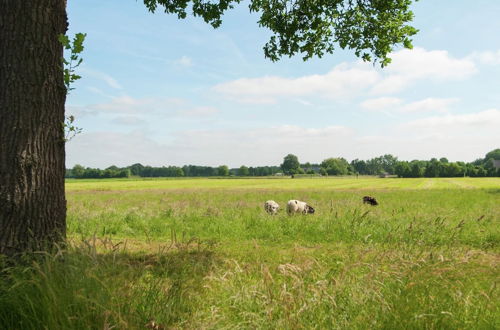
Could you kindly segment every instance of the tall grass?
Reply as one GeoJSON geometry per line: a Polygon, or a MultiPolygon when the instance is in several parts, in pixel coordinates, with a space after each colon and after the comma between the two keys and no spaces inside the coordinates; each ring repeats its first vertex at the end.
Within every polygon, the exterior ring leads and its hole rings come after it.
{"type": "Polygon", "coordinates": [[[68,230],[71,234],[86,237],[93,235],[150,240],[161,240],[170,239],[172,234],[222,241],[247,240],[255,239],[281,243],[289,241],[306,243],[346,242],[363,244],[367,243],[437,245],[466,245],[483,249],[497,248],[500,237],[499,216],[500,212],[499,195],[494,190],[472,189],[426,190],[393,190],[371,191],[382,204],[378,207],[363,205],[360,200],[366,191],[350,190],[346,191],[310,190],[287,191],[277,190],[200,190],[193,188],[192,190],[162,191],[151,191],[109,192],[98,194],[70,194],[68,230]],[[266,199],[274,199],[284,207],[286,201],[293,198],[305,200],[315,206],[317,213],[313,216],[302,216],[288,217],[283,210],[279,215],[272,217],[264,213],[262,205],[266,199]]]}
{"type": "Polygon", "coordinates": [[[68,189],[68,248],[57,253],[31,256],[15,265],[2,263],[0,279],[0,329],[115,329],[174,328],[199,329],[298,329],[321,328],[344,329],[498,329],[500,317],[498,286],[499,271],[500,207],[500,189],[491,186],[492,179],[472,181],[465,179],[416,181],[369,179],[350,179],[318,181],[318,187],[312,189],[308,180],[297,180],[281,189],[260,180],[212,180],[213,189],[207,187],[204,180],[114,181],[103,182],[101,191],[98,182],[75,182],[79,189],[68,189]],[[264,214],[262,202],[271,198],[282,204],[292,197],[307,201],[318,209],[314,216],[288,216],[283,212],[274,217],[264,214]],[[361,196],[373,194],[380,202],[379,208],[361,204],[361,196]],[[125,186],[131,181],[135,188],[125,186]]]}
{"type": "Polygon", "coordinates": [[[3,269],[0,291],[0,323],[4,329],[80,329],[143,328],[154,323],[166,328],[339,328],[364,328],[494,329],[498,327],[498,295],[496,284],[498,277],[494,256],[478,251],[455,251],[434,249],[429,252],[413,248],[397,251],[380,246],[357,246],[342,244],[312,247],[292,246],[262,246],[257,243],[234,244],[215,249],[202,244],[185,243],[158,247],[155,251],[138,252],[122,245],[118,248],[80,245],[55,256],[43,255],[28,264],[3,269]]]}
{"type": "Polygon", "coordinates": [[[83,329],[142,328],[152,320],[164,324],[172,324],[180,321],[191,313],[203,278],[217,262],[212,252],[204,248],[196,250],[178,248],[168,253],[163,250],[146,253],[138,253],[112,244],[106,245],[106,240],[94,241],[90,242],[86,241],[54,255],[42,254],[34,258],[30,257],[30,262],[3,268],[0,290],[0,324],[3,329],[83,329]]]}

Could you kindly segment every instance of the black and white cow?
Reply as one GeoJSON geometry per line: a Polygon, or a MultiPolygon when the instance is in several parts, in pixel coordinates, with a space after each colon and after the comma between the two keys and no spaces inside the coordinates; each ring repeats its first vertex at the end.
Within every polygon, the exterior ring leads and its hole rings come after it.
{"type": "Polygon", "coordinates": [[[305,214],[313,214],[316,210],[305,202],[300,201],[296,200],[289,200],[287,204],[287,212],[289,215],[298,213],[305,214]]]}
{"type": "Polygon", "coordinates": [[[273,215],[277,214],[279,209],[279,204],[272,200],[269,200],[265,202],[264,207],[265,211],[270,214],[273,215]]]}

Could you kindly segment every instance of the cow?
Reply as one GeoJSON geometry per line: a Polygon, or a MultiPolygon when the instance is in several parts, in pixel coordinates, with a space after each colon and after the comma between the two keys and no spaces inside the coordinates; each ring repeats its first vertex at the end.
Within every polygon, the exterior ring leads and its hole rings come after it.
{"type": "Polygon", "coordinates": [[[363,203],[369,204],[373,206],[379,205],[378,204],[377,200],[373,197],[369,196],[364,196],[363,199],[363,203]]]}
{"type": "Polygon", "coordinates": [[[296,200],[289,200],[287,204],[287,213],[290,215],[298,213],[305,214],[314,214],[315,210],[314,208],[309,205],[305,202],[300,201],[296,200]]]}
{"type": "Polygon", "coordinates": [[[272,200],[269,200],[264,203],[264,208],[266,212],[272,215],[276,215],[278,212],[279,208],[279,204],[272,200]]]}

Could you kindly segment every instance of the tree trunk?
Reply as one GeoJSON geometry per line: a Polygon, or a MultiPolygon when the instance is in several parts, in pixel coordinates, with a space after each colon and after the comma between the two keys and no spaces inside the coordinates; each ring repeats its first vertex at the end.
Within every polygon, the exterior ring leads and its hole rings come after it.
{"type": "Polygon", "coordinates": [[[62,63],[63,49],[58,39],[58,34],[64,34],[67,28],[67,21],[65,0],[0,0],[0,254],[14,256],[20,253],[46,249],[64,240],[66,227],[66,203],[64,189],[65,159],[65,147],[63,127],[66,92],[63,81],[62,63]]]}

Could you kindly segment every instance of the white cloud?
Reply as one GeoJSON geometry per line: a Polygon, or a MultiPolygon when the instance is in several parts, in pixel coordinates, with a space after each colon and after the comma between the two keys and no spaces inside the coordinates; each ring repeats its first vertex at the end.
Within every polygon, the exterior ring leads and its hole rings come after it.
{"type": "Polygon", "coordinates": [[[384,154],[391,153],[403,159],[427,159],[444,156],[452,160],[471,161],[498,147],[500,139],[500,110],[492,109],[479,112],[466,114],[434,116],[412,121],[398,126],[379,125],[371,132],[356,131],[351,128],[343,126],[332,126],[313,128],[288,125],[269,127],[219,130],[211,129],[182,130],[174,132],[163,141],[149,137],[139,130],[128,133],[102,132],[84,132],[73,139],[68,145],[68,167],[78,163],[87,166],[106,167],[113,164],[123,166],[139,162],[152,165],[175,165],[196,164],[213,166],[224,164],[234,167],[244,164],[249,166],[264,165],[278,165],[286,154],[291,153],[296,154],[301,161],[319,162],[328,157],[343,157],[350,160],[355,158],[366,159],[384,154]]]}
{"type": "Polygon", "coordinates": [[[181,110],[177,111],[177,114],[182,116],[203,117],[211,116],[219,113],[219,111],[217,108],[206,106],[202,106],[198,107],[195,107],[181,110]]]}
{"type": "Polygon", "coordinates": [[[474,62],[469,58],[453,58],[446,50],[436,50],[428,51],[422,48],[417,47],[411,50],[407,49],[401,50],[390,55],[393,62],[384,69],[385,77],[373,87],[372,93],[376,94],[397,92],[402,90],[414,82],[420,80],[428,80],[441,82],[452,80],[461,80],[469,77],[477,72],[477,68],[474,62]]]}
{"type": "Polygon", "coordinates": [[[279,164],[287,153],[293,153],[298,155],[300,159],[306,159],[312,161],[320,161],[330,155],[347,155],[352,144],[345,141],[352,141],[355,132],[347,127],[333,126],[321,128],[307,128],[286,125],[274,127],[250,129],[218,130],[186,130],[173,133],[168,142],[161,143],[153,139],[147,137],[144,133],[136,131],[128,133],[104,132],[85,132],[79,135],[68,144],[68,167],[78,163],[87,166],[106,167],[112,164],[120,166],[128,165],[138,162],[154,165],[176,165],[195,164],[216,166],[222,164],[226,164],[230,166],[251,165],[279,164]],[[243,152],[230,152],[238,150],[243,152]]]}
{"type": "Polygon", "coordinates": [[[312,103],[308,101],[303,99],[298,98],[294,100],[296,101],[296,102],[302,105],[307,106],[313,106],[313,103],[312,103]]]}
{"type": "Polygon", "coordinates": [[[445,113],[449,112],[450,105],[456,104],[459,100],[458,98],[427,98],[422,100],[409,103],[403,106],[399,110],[400,112],[409,113],[434,112],[445,113]]]}
{"type": "Polygon", "coordinates": [[[134,113],[141,112],[149,103],[147,99],[137,100],[128,96],[123,96],[119,97],[115,97],[109,102],[94,104],[88,106],[88,108],[96,110],[102,113],[108,112],[121,113],[134,113]]]}
{"type": "Polygon", "coordinates": [[[383,94],[389,94],[398,92],[403,90],[410,84],[411,80],[406,77],[402,75],[388,75],[375,84],[370,91],[370,94],[380,95],[383,94]]]}
{"type": "Polygon", "coordinates": [[[413,160],[415,159],[428,160],[434,157],[438,158],[445,157],[452,161],[472,161],[483,156],[488,152],[498,147],[498,143],[499,135],[490,134],[475,136],[468,136],[457,134],[423,133],[415,130],[403,135],[390,135],[384,134],[362,137],[357,140],[357,144],[354,146],[357,158],[362,159],[366,159],[389,153],[394,155],[403,160],[413,160]]]}
{"type": "Polygon", "coordinates": [[[226,93],[226,97],[233,100],[239,102],[237,103],[256,105],[265,105],[274,104],[277,102],[277,98],[274,96],[259,96],[255,95],[251,96],[245,95],[237,95],[237,92],[226,93]]]}
{"type": "Polygon", "coordinates": [[[444,81],[462,80],[469,77],[477,72],[476,64],[469,57],[463,58],[454,58],[445,50],[433,50],[429,51],[422,48],[416,48],[412,50],[404,49],[391,54],[392,63],[382,70],[374,68],[368,64],[359,62],[350,64],[344,63],[336,66],[326,74],[317,74],[294,78],[290,78],[275,76],[267,76],[255,78],[243,78],[215,85],[212,90],[238,102],[259,104],[276,103],[279,98],[295,96],[294,97],[320,96],[329,99],[343,99],[365,93],[369,90],[373,94],[386,94],[398,92],[419,80],[444,81]]]}
{"type": "Polygon", "coordinates": [[[463,79],[477,72],[477,68],[473,62],[467,58],[461,59],[454,58],[449,55],[447,51],[443,50],[435,50],[429,51],[418,47],[411,50],[406,49],[401,50],[390,55],[392,59],[392,63],[387,68],[387,72],[390,74],[402,75],[408,79],[421,79],[426,78],[442,80],[446,80],[463,79]]]}
{"type": "Polygon", "coordinates": [[[429,112],[448,113],[450,110],[450,106],[458,102],[459,98],[429,98],[404,104],[402,99],[393,97],[382,97],[378,98],[370,99],[364,101],[360,104],[361,108],[368,110],[386,113],[388,115],[396,113],[418,113],[429,112]]]}
{"type": "Polygon", "coordinates": [[[128,117],[120,117],[119,122],[115,121],[116,123],[123,124],[127,121],[130,122],[132,115],[140,115],[144,116],[159,115],[182,117],[188,118],[193,117],[206,117],[215,115],[219,113],[219,109],[209,106],[195,106],[182,99],[174,98],[135,98],[125,95],[117,97],[112,97],[112,100],[108,102],[93,104],[81,107],[70,107],[71,111],[83,113],[87,115],[110,114],[121,114],[128,115],[128,117]],[[123,118],[130,118],[126,120],[123,118]]]}
{"type": "Polygon", "coordinates": [[[400,125],[404,129],[415,129],[429,131],[433,131],[437,133],[449,130],[459,133],[465,130],[473,130],[480,134],[486,134],[488,129],[496,132],[500,141],[500,110],[494,109],[490,109],[475,113],[453,115],[435,116],[416,120],[400,125]]]}
{"type": "Polygon", "coordinates": [[[118,97],[114,97],[110,102],[88,105],[88,108],[104,113],[108,112],[117,113],[127,113],[132,114],[150,112],[159,112],[170,109],[173,107],[183,105],[184,101],[178,99],[160,98],[135,98],[125,95],[118,97]]]}
{"type": "Polygon", "coordinates": [[[189,150],[191,154],[185,155],[188,161],[193,159],[199,162],[212,164],[227,163],[232,166],[238,166],[244,164],[250,165],[269,164],[278,164],[287,153],[294,153],[302,159],[308,159],[314,161],[320,161],[322,156],[332,153],[346,153],[348,147],[345,141],[351,139],[354,135],[354,131],[350,128],[339,126],[331,126],[320,128],[310,128],[288,125],[281,126],[234,130],[190,130],[179,132],[174,142],[180,150],[176,151],[182,154],[184,150],[189,150]],[[228,150],[244,150],[244,152],[228,152],[228,150]]]}
{"type": "Polygon", "coordinates": [[[128,133],[106,132],[92,132],[88,133],[84,131],[73,139],[66,145],[67,155],[67,166],[71,167],[78,163],[85,166],[105,168],[111,165],[124,166],[130,165],[137,162],[148,163],[158,165],[163,164],[167,161],[161,151],[163,147],[155,141],[145,136],[142,132],[136,131],[128,133]]]}
{"type": "Polygon", "coordinates": [[[496,50],[498,51],[490,51],[474,52],[468,57],[472,60],[477,62],[481,64],[492,65],[500,65],[500,50],[496,50]]]}
{"type": "Polygon", "coordinates": [[[392,97],[381,97],[379,98],[369,99],[365,101],[360,104],[363,109],[372,110],[385,110],[393,108],[402,104],[402,100],[398,98],[392,97]]]}
{"type": "Polygon", "coordinates": [[[236,101],[247,103],[275,103],[279,97],[322,95],[321,96],[332,99],[349,97],[365,90],[379,80],[379,73],[368,66],[363,64],[349,65],[344,63],[334,67],[334,69],[327,73],[322,75],[318,74],[294,78],[286,78],[274,76],[268,76],[257,78],[243,78],[213,86],[214,91],[236,101]]]}
{"type": "Polygon", "coordinates": [[[411,121],[392,127],[381,128],[377,133],[358,137],[352,147],[357,158],[364,159],[386,153],[395,155],[404,160],[423,159],[429,159],[433,157],[446,157],[454,161],[471,161],[480,157],[484,157],[485,153],[498,147],[500,139],[500,110],[490,109],[474,113],[451,115],[432,116],[425,118],[411,121]]]}

